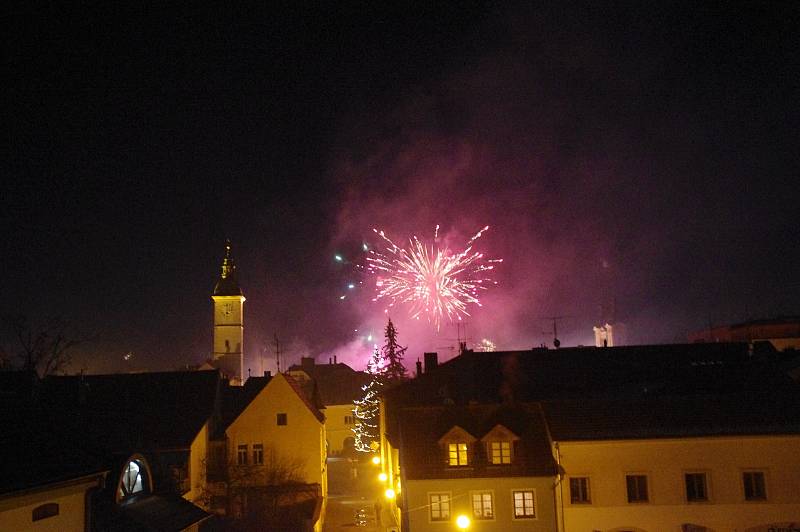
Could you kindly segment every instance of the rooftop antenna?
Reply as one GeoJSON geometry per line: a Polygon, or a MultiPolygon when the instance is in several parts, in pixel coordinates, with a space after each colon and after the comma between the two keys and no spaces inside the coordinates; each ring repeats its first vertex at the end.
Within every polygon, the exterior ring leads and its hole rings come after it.
{"type": "MultiPolygon", "coordinates": [[[[467,335],[467,322],[463,321],[456,322],[457,332],[457,339],[444,339],[447,341],[457,341],[458,349],[459,354],[463,353],[466,349],[467,345],[470,340],[467,335]],[[463,327],[463,338],[462,335],[462,325],[463,327]]],[[[448,349],[452,351],[455,349],[453,346],[438,346],[437,349],[448,349]]]]}
{"type": "Polygon", "coordinates": [[[545,320],[552,320],[553,326],[553,344],[556,349],[560,348],[561,343],[558,338],[557,327],[557,322],[564,319],[569,316],[550,316],[548,317],[541,317],[538,319],[545,320]]]}
{"type": "Polygon", "coordinates": [[[280,366],[280,344],[279,339],[276,332],[274,334],[275,347],[276,359],[277,373],[281,373],[280,366]]]}

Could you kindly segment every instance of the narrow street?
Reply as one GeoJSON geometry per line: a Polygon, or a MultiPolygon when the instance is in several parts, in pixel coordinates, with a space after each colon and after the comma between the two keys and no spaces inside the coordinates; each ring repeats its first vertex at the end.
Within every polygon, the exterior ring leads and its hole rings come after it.
{"type": "Polygon", "coordinates": [[[357,462],[344,458],[333,457],[328,459],[328,470],[329,496],[324,527],[324,532],[338,532],[343,530],[373,532],[386,532],[387,517],[385,509],[379,523],[376,517],[376,501],[383,501],[383,497],[378,479],[379,467],[364,460],[357,462]],[[362,507],[366,516],[366,523],[361,525],[356,524],[356,514],[362,507]]]}

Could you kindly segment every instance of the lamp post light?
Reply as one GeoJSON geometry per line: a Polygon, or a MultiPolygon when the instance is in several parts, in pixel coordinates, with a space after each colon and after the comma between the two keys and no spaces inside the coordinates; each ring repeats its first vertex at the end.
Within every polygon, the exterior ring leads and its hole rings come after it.
{"type": "Polygon", "coordinates": [[[386,498],[390,500],[395,498],[396,495],[394,490],[390,488],[387,488],[384,493],[386,498]]]}
{"type": "Polygon", "coordinates": [[[377,456],[373,456],[371,460],[374,465],[380,465],[381,463],[381,459],[380,457],[376,455],[377,456]]]}
{"type": "Polygon", "coordinates": [[[470,525],[470,520],[467,516],[462,514],[458,516],[456,520],[456,524],[459,529],[467,529],[470,525]]]}
{"type": "Polygon", "coordinates": [[[385,482],[388,478],[388,476],[385,472],[381,472],[378,477],[381,482],[385,482]]]}

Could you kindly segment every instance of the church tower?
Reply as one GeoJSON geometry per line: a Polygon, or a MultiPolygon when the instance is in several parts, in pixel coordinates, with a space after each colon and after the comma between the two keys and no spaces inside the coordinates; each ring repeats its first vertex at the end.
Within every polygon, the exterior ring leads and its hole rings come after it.
{"type": "Polygon", "coordinates": [[[220,277],[215,286],[212,297],[214,308],[213,361],[226,377],[231,378],[231,383],[241,385],[243,381],[243,305],[245,298],[238,284],[235,265],[231,253],[231,243],[227,240],[225,254],[222,264],[220,277]]]}

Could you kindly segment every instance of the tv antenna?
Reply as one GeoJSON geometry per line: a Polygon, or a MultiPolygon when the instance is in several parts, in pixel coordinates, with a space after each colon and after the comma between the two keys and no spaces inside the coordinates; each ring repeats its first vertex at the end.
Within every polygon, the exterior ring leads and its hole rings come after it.
{"type": "Polygon", "coordinates": [[[276,332],[274,334],[275,349],[276,359],[277,373],[281,373],[280,366],[280,344],[279,339],[276,332]]]}
{"type": "Polygon", "coordinates": [[[551,316],[547,317],[541,317],[537,319],[552,321],[553,326],[552,330],[553,338],[553,344],[556,349],[560,348],[561,343],[558,338],[557,325],[558,321],[565,319],[570,316],[551,316]]]}

